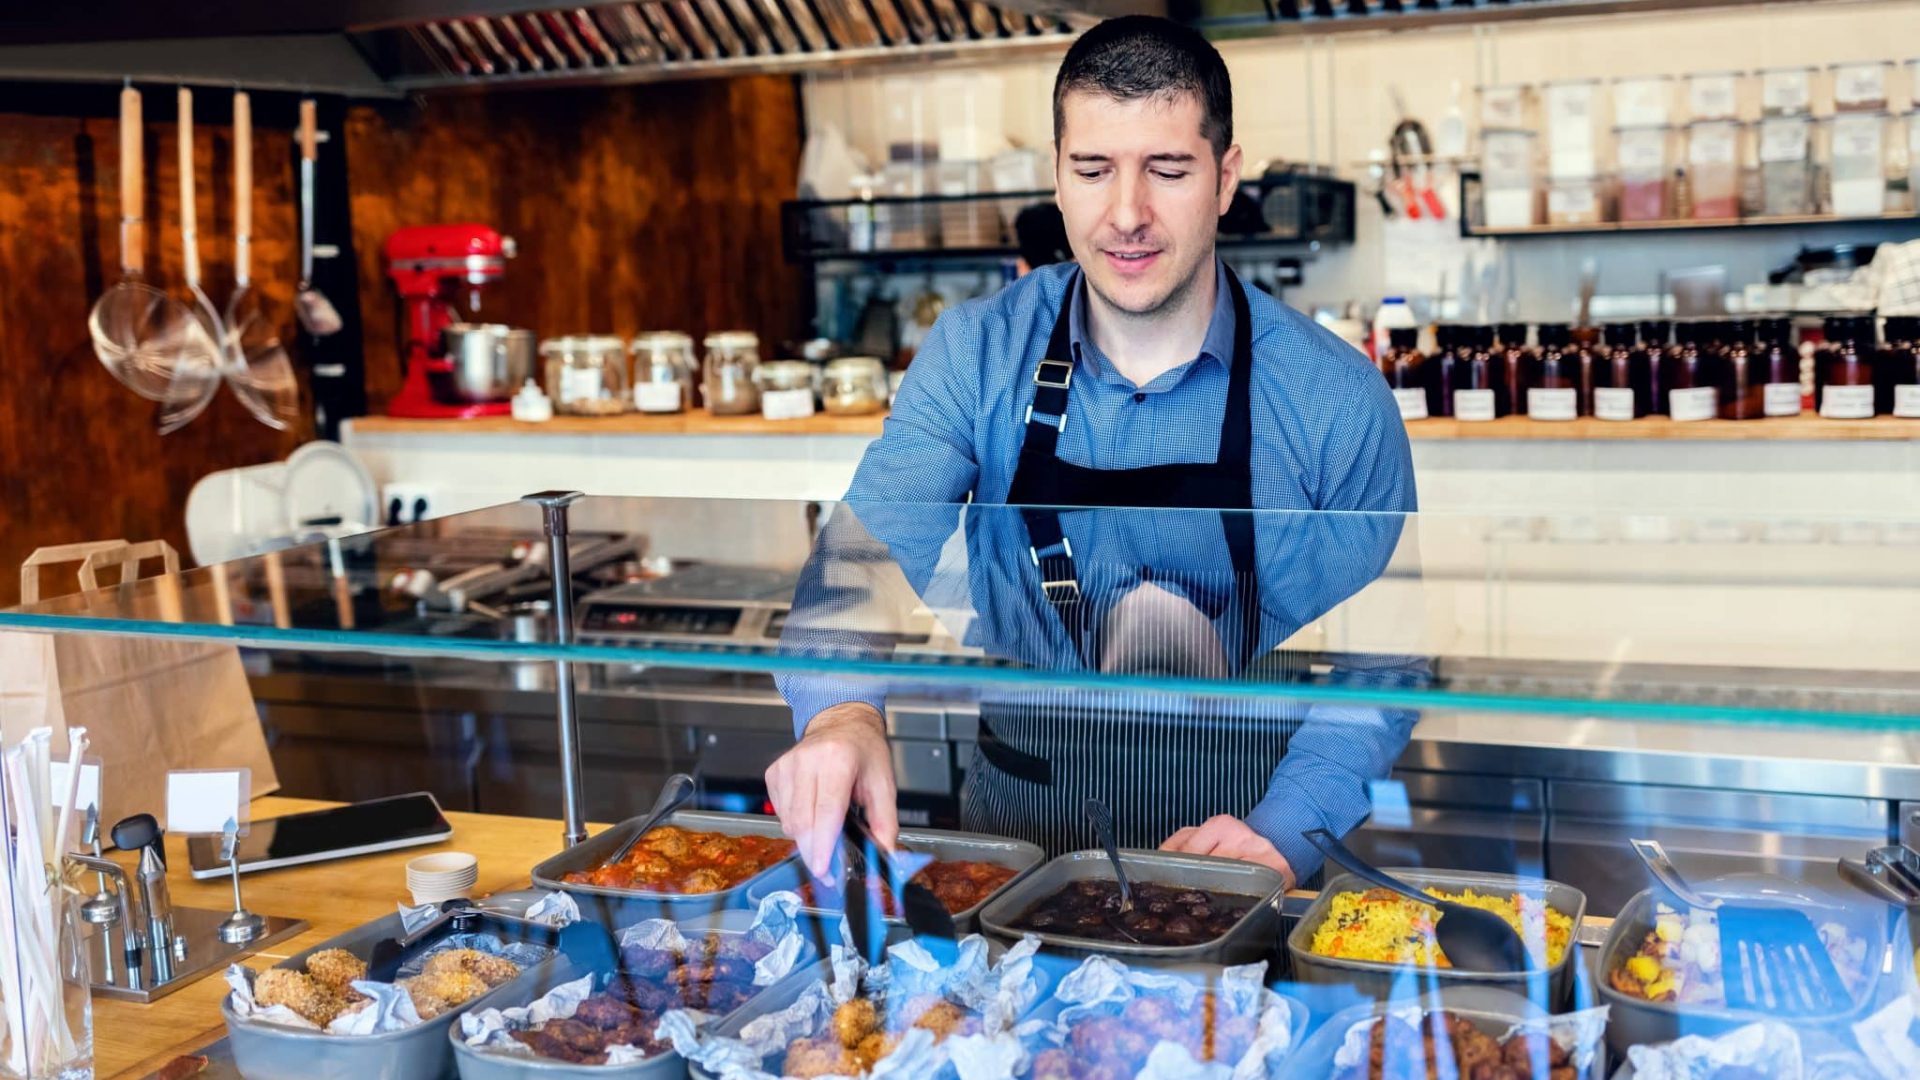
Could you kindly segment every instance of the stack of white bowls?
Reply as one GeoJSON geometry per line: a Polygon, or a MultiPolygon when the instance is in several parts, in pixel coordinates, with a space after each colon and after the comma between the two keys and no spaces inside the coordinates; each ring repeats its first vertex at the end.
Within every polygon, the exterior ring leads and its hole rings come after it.
{"type": "Polygon", "coordinates": [[[413,859],[406,864],[407,886],[416,905],[437,903],[450,899],[470,897],[478,876],[477,858],[471,854],[459,852],[441,852],[413,859]]]}

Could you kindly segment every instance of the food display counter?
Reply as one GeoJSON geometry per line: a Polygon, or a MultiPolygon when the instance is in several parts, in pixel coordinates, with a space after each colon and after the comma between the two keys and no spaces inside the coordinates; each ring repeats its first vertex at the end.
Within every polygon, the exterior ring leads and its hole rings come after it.
{"type": "MultiPolygon", "coordinates": [[[[0,614],[8,638],[238,650],[289,792],[335,785],[354,799],[430,786],[455,807],[452,847],[480,855],[471,899],[399,951],[380,955],[413,851],[246,876],[252,908],[309,920],[312,930],[151,1005],[100,1002],[93,1011],[95,1070],[133,1076],[207,1044],[207,1075],[280,1076],[245,1049],[261,1028],[297,1031],[310,1076],[447,1014],[444,1075],[935,1076],[1544,1076],[1680,1075],[1708,1060],[1759,1075],[1911,1076],[1914,955],[1903,896],[1920,682],[1911,648],[1920,575],[1899,544],[1835,546],[1832,522],[1548,519],[888,505],[548,498],[58,598],[0,614]],[[890,881],[870,847],[842,844],[837,866],[866,866],[870,888],[839,891],[806,882],[754,775],[793,738],[783,702],[870,701],[885,710],[907,831],[890,881]],[[1266,823],[1301,887],[1267,864],[1151,850],[1233,763],[1221,731],[1260,731],[1275,755],[1237,816],[1266,823]],[[1011,817],[982,780],[1025,756],[1090,788],[1011,817]],[[1153,735],[1115,776],[1075,771],[1080,750],[1114,754],[1141,729],[1153,735]],[[467,997],[412,983],[443,950],[471,986],[467,997]],[[697,777],[676,817],[641,821],[675,772],[697,777]],[[1372,885],[1349,862],[1391,867],[1438,907],[1372,885]],[[1079,804],[1085,792],[1108,806],[1115,857],[1079,804]],[[545,599],[550,617],[531,631],[508,608],[545,599]],[[1115,867],[1140,891],[1125,905],[1115,867]],[[942,925],[983,934],[951,944],[942,925]]],[[[194,884],[176,867],[175,898],[221,906],[224,882],[194,884]]],[[[99,746],[108,777],[141,761],[99,746]]]]}

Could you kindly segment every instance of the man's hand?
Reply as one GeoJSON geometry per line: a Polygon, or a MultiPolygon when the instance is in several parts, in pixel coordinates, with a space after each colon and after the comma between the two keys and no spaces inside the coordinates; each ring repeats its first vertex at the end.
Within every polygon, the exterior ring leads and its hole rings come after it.
{"type": "Polygon", "coordinates": [[[1184,828],[1176,832],[1163,843],[1160,850],[1223,857],[1261,864],[1277,870],[1282,876],[1288,891],[1296,885],[1296,877],[1292,868],[1269,840],[1257,833],[1240,819],[1227,815],[1212,817],[1200,826],[1184,828]]]}
{"type": "Polygon", "coordinates": [[[895,780],[883,716],[866,703],[850,702],[824,709],[811,719],[802,739],[769,768],[764,777],[785,835],[796,841],[800,856],[814,877],[825,879],[851,800],[865,807],[869,827],[879,844],[890,851],[895,847],[898,829],[895,780]]]}

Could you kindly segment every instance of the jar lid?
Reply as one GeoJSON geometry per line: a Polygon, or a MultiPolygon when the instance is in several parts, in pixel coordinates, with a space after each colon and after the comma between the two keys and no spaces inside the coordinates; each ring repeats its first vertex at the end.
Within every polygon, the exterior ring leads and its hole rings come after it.
{"type": "Polygon", "coordinates": [[[1663,346],[1671,340],[1673,328],[1671,320],[1658,319],[1639,321],[1639,331],[1642,342],[1649,345],[1663,346]]]}
{"type": "Polygon", "coordinates": [[[710,349],[725,348],[740,349],[758,349],[759,341],[756,332],[743,330],[729,330],[710,333],[704,338],[704,346],[710,349]]]}
{"type": "Polygon", "coordinates": [[[1524,323],[1502,323],[1497,326],[1498,341],[1509,347],[1522,347],[1527,344],[1528,334],[1528,325],[1524,323]]]}
{"type": "Polygon", "coordinates": [[[635,336],[630,343],[630,348],[635,352],[680,349],[691,350],[693,343],[691,335],[679,331],[658,330],[643,332],[635,336]]]}
{"type": "Polygon", "coordinates": [[[607,335],[582,335],[576,339],[578,347],[592,351],[623,351],[626,343],[619,337],[607,335]]]}
{"type": "Polygon", "coordinates": [[[1920,316],[1888,316],[1885,325],[1885,333],[1887,341],[1892,342],[1897,341],[1909,343],[1920,342],[1920,316]]]}
{"type": "Polygon", "coordinates": [[[830,376],[838,374],[885,372],[885,365],[879,358],[870,356],[849,356],[834,359],[825,363],[824,372],[830,376]]]}
{"type": "Polygon", "coordinates": [[[1823,323],[1825,335],[1829,340],[1855,340],[1871,342],[1875,336],[1875,318],[1871,315],[1849,315],[1845,316],[1828,316],[1823,323]]]}
{"type": "Polygon", "coordinates": [[[580,347],[578,338],[571,335],[543,339],[538,346],[539,353],[543,355],[568,352],[572,351],[580,347]]]}
{"type": "Polygon", "coordinates": [[[1761,342],[1768,343],[1791,344],[1794,333],[1794,320],[1789,317],[1769,317],[1755,321],[1756,339],[1761,342]]]}
{"type": "Polygon", "coordinates": [[[1541,346],[1565,346],[1571,343],[1571,329],[1568,323],[1543,323],[1536,326],[1536,338],[1541,346]]]}
{"type": "Polygon", "coordinates": [[[1397,327],[1389,329],[1388,335],[1391,346],[1395,348],[1409,349],[1417,347],[1419,332],[1418,327],[1397,327]]]}
{"type": "Polygon", "coordinates": [[[1714,329],[1716,340],[1726,344],[1737,343],[1752,343],[1754,336],[1754,322],[1744,319],[1719,320],[1714,329]]]}
{"type": "Polygon", "coordinates": [[[1453,348],[1457,345],[1461,337],[1461,327],[1451,324],[1440,324],[1435,327],[1435,338],[1437,347],[1443,351],[1453,348]]]}
{"type": "Polygon", "coordinates": [[[1601,328],[1601,340],[1608,345],[1617,346],[1631,346],[1638,342],[1638,327],[1630,322],[1605,324],[1601,328]]]}
{"type": "Polygon", "coordinates": [[[806,361],[787,359],[780,359],[759,364],[759,369],[766,377],[773,378],[787,377],[811,379],[814,366],[806,361]]]}

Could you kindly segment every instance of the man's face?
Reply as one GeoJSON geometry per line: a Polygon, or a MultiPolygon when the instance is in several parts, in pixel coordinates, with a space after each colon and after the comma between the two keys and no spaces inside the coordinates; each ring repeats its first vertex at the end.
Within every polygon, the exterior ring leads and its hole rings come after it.
{"type": "Polygon", "coordinates": [[[1120,101],[1095,92],[1069,91],[1063,102],[1063,125],[1056,151],[1057,198],[1071,247],[1093,290],[1111,306],[1134,315],[1150,315],[1183,296],[1203,269],[1210,273],[1219,217],[1226,211],[1238,179],[1241,151],[1232,146],[1218,164],[1201,128],[1203,109],[1199,96],[1190,93],[1120,101]]]}

